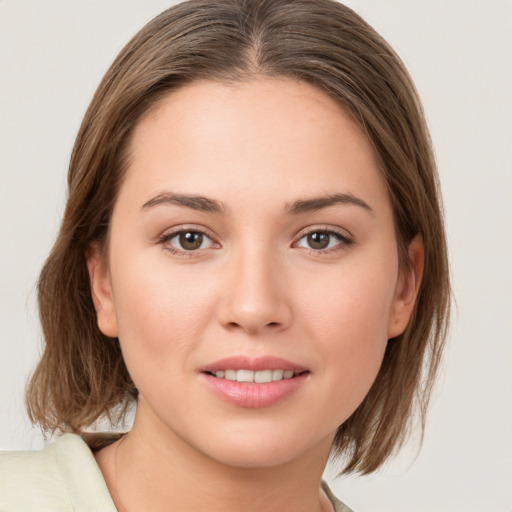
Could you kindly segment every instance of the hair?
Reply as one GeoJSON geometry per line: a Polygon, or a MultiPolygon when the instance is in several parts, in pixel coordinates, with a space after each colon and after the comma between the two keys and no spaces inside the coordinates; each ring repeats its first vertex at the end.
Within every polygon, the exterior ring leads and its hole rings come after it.
{"type": "Polygon", "coordinates": [[[423,433],[426,410],[440,361],[449,319],[450,291],[447,252],[437,171],[421,103],[403,63],[381,36],[352,10],[332,0],[191,0],[169,8],[148,23],[122,50],[102,80],[83,119],[70,159],[67,203],[58,237],[42,270],[38,285],[39,308],[45,343],[43,355],[27,387],[27,406],[30,418],[46,432],[82,431],[105,414],[111,421],[124,417],[128,405],[137,399],[137,391],[126,368],[117,339],[104,336],[98,328],[85,258],[92,243],[106,244],[111,214],[127,165],[127,154],[131,135],[138,121],[174,90],[201,79],[234,83],[261,77],[289,78],[310,83],[343,105],[364,130],[375,149],[392,204],[400,267],[410,265],[407,249],[412,239],[420,233],[424,244],[424,271],[415,309],[404,333],[388,342],[380,371],[369,393],[354,413],[338,429],[331,454],[344,460],[344,472],[373,473],[402,445],[409,433],[414,411],[419,413],[423,433]]]}

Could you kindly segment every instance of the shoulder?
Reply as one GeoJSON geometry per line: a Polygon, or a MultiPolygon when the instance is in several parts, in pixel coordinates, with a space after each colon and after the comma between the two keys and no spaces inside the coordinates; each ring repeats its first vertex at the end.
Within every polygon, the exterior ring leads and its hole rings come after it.
{"type": "Polygon", "coordinates": [[[322,480],[321,485],[323,490],[331,502],[334,508],[334,512],[355,512],[343,503],[336,497],[328,486],[326,482],[322,480]]]}
{"type": "Polygon", "coordinates": [[[73,434],[65,434],[54,443],[38,451],[22,451],[0,452],[0,511],[5,512],[63,512],[74,511],[115,512],[115,508],[111,499],[99,468],[90,449],[80,436],[73,434]]]}

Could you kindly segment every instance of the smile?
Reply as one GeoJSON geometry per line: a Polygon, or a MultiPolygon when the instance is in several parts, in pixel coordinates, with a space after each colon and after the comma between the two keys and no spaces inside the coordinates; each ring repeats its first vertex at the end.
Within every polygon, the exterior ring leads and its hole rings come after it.
{"type": "Polygon", "coordinates": [[[224,401],[238,407],[249,408],[263,408],[272,406],[283,401],[307,384],[311,375],[311,371],[303,366],[284,359],[268,356],[253,358],[242,356],[232,356],[215,362],[201,368],[200,374],[207,387],[216,395],[224,401]]]}
{"type": "Polygon", "coordinates": [[[291,370],[275,369],[271,369],[256,371],[245,369],[239,369],[237,370],[232,369],[220,370],[209,373],[219,379],[224,379],[232,381],[254,383],[266,383],[280,381],[284,379],[289,379],[299,374],[291,370]]]}

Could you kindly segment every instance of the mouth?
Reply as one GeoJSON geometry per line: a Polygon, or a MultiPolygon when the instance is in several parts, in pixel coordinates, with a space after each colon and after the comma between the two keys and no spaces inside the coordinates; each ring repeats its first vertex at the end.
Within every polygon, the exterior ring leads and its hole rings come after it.
{"type": "Polygon", "coordinates": [[[260,408],[269,407],[283,401],[302,388],[309,379],[310,371],[306,368],[286,360],[270,356],[253,358],[244,356],[236,356],[223,359],[201,368],[200,372],[203,376],[204,381],[213,392],[222,399],[238,407],[249,408],[260,408]]]}
{"type": "Polygon", "coordinates": [[[218,370],[214,372],[207,371],[206,373],[216,378],[239,382],[252,383],[260,384],[280,381],[286,379],[290,379],[310,372],[306,371],[308,370],[298,371],[279,369],[269,369],[256,371],[248,369],[228,369],[224,370],[218,370]]]}

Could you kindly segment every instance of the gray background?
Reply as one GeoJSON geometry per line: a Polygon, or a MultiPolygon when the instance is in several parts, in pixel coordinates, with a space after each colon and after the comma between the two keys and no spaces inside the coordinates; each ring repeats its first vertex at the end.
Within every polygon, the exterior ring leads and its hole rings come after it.
{"type": "MultiPolygon", "coordinates": [[[[510,512],[512,508],[512,154],[512,36],[512,2],[508,0],[354,0],[347,2],[389,40],[407,64],[422,97],[435,144],[444,193],[456,305],[451,336],[421,451],[413,440],[399,456],[376,476],[342,478],[331,484],[337,494],[359,512],[375,511],[412,512],[510,512]]],[[[56,233],[65,198],[65,173],[74,137],[98,81],[122,46],[146,21],[174,2],[159,0],[90,0],[85,2],[25,0],[0,0],[0,449],[41,447],[41,435],[27,423],[23,409],[23,389],[28,375],[38,357],[40,337],[34,291],[38,272],[56,233]]]]}

